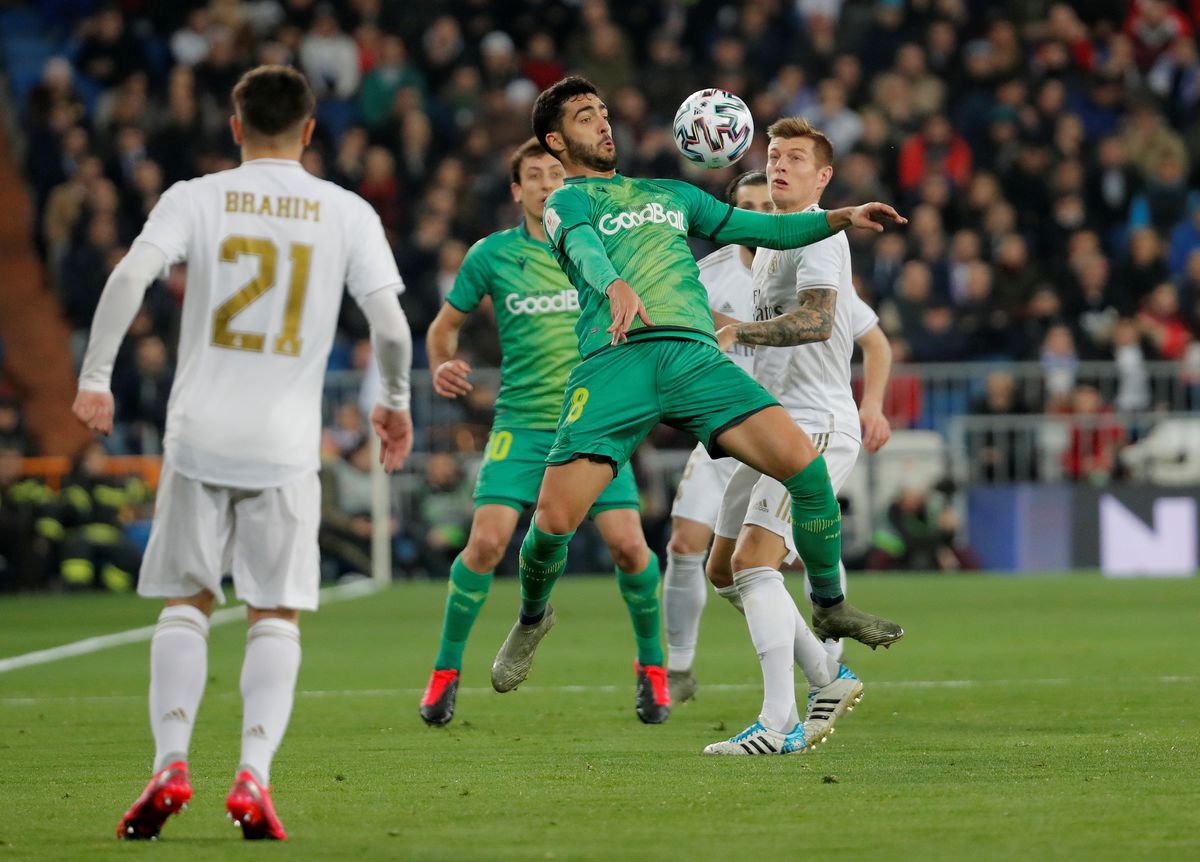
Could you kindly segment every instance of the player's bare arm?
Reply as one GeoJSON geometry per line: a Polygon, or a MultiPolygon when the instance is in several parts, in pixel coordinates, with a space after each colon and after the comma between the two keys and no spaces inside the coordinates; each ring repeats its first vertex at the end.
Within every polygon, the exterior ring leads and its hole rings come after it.
{"type": "Polygon", "coordinates": [[[766,321],[737,324],[722,330],[725,339],[733,338],[725,346],[719,336],[719,346],[725,349],[734,343],[780,347],[799,345],[828,340],[832,332],[838,291],[833,288],[811,288],[801,292],[798,298],[799,308],[766,321]]]}
{"type": "Polygon", "coordinates": [[[453,398],[469,393],[474,387],[469,381],[470,365],[464,360],[456,358],[460,330],[465,323],[468,315],[445,302],[427,331],[427,343],[430,365],[434,370],[433,383],[435,392],[442,397],[453,398]]]}
{"type": "Polygon", "coordinates": [[[835,231],[841,231],[852,227],[882,232],[886,224],[893,223],[901,225],[906,224],[908,220],[902,216],[890,205],[878,202],[871,202],[855,207],[848,207],[827,211],[826,216],[830,228],[835,231]]]}
{"type": "Polygon", "coordinates": [[[738,319],[722,313],[713,309],[712,314],[715,329],[719,330],[728,326],[735,326],[743,322],[738,319]]]}
{"type": "Polygon", "coordinates": [[[883,401],[892,363],[892,353],[890,342],[877,324],[856,340],[863,352],[864,370],[864,384],[859,413],[862,429],[864,448],[869,452],[876,452],[889,441],[891,433],[890,423],[883,411],[883,401]]]}

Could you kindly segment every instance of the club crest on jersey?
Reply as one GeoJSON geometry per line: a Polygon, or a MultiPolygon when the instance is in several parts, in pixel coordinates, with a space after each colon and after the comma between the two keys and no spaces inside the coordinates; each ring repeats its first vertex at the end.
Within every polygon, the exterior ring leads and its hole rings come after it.
{"type": "Polygon", "coordinates": [[[580,308],[577,290],[573,288],[568,288],[553,294],[521,297],[510,293],[505,299],[505,306],[509,313],[516,315],[528,314],[533,315],[562,312],[578,312],[580,308]]]}
{"type": "Polygon", "coordinates": [[[601,233],[611,236],[623,230],[627,230],[647,224],[667,224],[678,231],[686,231],[685,217],[683,211],[674,209],[668,210],[661,203],[651,202],[640,209],[616,214],[606,214],[599,220],[598,227],[601,233]]]}

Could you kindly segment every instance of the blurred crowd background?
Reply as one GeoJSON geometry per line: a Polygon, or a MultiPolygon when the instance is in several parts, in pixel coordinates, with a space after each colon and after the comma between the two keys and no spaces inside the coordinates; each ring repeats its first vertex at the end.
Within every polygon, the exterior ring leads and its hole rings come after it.
{"type": "MultiPolygon", "coordinates": [[[[172,183],[238,164],[227,126],[230,89],[242,72],[260,63],[291,63],[307,73],[319,98],[317,136],[303,160],[309,171],[358,192],[379,211],[407,286],[403,301],[416,338],[416,365],[424,365],[423,337],[473,240],[519,220],[508,191],[507,153],[530,134],[529,111],[538,91],[572,71],[594,80],[610,107],[624,174],[681,177],[718,194],[736,172],[764,166],[764,138],[733,170],[697,172],[678,158],[669,125],[679,101],[700,87],[728,88],[751,105],[759,130],[781,115],[806,115],[833,140],[837,162],[825,207],[876,200],[892,201],[911,218],[907,230],[851,237],[857,287],[879,313],[900,365],[887,402],[895,427],[939,436],[968,466],[943,471],[960,482],[1047,478],[1099,482],[1135,473],[1140,460],[1120,454],[1153,434],[1153,416],[1187,413],[1200,402],[1200,0],[907,0],[638,0],[429,0],[425,2],[278,0],[184,2],[48,0],[0,5],[10,127],[18,133],[35,214],[32,236],[51,290],[71,328],[70,350],[78,364],[101,289],[158,198],[172,183]],[[1051,456],[1035,417],[1063,417],[1051,456]]],[[[486,375],[466,403],[439,403],[424,384],[416,403],[420,449],[395,528],[398,566],[438,573],[466,539],[473,468],[489,426],[495,381],[486,375]]],[[[357,383],[370,358],[365,320],[348,301],[331,361],[326,449],[326,544],[343,568],[361,568],[370,530],[366,430],[357,383]]],[[[120,427],[106,447],[109,455],[154,455],[159,451],[185,277],[180,269],[153,287],[121,353],[113,383],[120,427]]],[[[926,529],[935,562],[956,546],[952,481],[900,484],[874,507],[860,543],[874,564],[887,565],[896,543],[870,538],[926,529]]],[[[660,428],[638,460],[652,530],[661,534],[677,460],[657,454],[686,450],[688,440],[660,428]]],[[[25,482],[14,458],[40,454],[25,433],[17,392],[0,384],[0,490],[25,482]]],[[[499,365],[493,322],[485,310],[473,317],[462,343],[476,368],[499,365]]],[[[56,488],[37,517],[60,524],[52,570],[67,558],[66,498],[56,488]]],[[[126,523],[145,517],[145,495],[126,489],[126,523]]],[[[84,457],[72,482],[87,485],[84,457]]]]}

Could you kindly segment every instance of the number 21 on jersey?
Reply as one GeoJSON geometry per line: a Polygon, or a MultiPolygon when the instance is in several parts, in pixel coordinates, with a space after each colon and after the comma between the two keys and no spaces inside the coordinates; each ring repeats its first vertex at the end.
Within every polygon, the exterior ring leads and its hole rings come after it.
{"type": "MultiPolygon", "coordinates": [[[[256,276],[217,307],[213,316],[212,344],[219,347],[254,352],[264,352],[266,333],[235,330],[231,326],[234,317],[275,287],[277,277],[278,247],[270,239],[233,235],[223,241],[220,248],[220,261],[228,263],[236,262],[243,255],[257,256],[259,263],[256,276]]],[[[311,265],[312,245],[295,243],[290,245],[289,259],[291,267],[282,327],[272,346],[273,352],[284,356],[299,356],[302,344],[299,333],[311,265]]]]}

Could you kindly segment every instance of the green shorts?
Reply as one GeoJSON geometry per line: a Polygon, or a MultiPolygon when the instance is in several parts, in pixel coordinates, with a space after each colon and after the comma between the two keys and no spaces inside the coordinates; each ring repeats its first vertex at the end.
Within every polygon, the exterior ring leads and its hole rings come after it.
{"type": "Polygon", "coordinates": [[[594,457],[612,461],[615,471],[624,466],[650,430],[660,422],[695,435],[715,458],[724,455],[714,438],[754,413],[778,403],[774,398],[712,343],[693,340],[656,338],[633,341],[600,351],[575,367],[569,377],[556,437],[546,461],[557,465],[581,457],[594,457]]]}
{"type": "MultiPolygon", "coordinates": [[[[474,499],[476,507],[491,504],[504,505],[519,510],[536,502],[545,469],[547,455],[555,438],[555,431],[517,428],[494,428],[490,434],[474,491],[474,499]]],[[[600,495],[589,511],[589,517],[610,509],[639,509],[639,495],[632,469],[627,463],[600,495]]]]}

